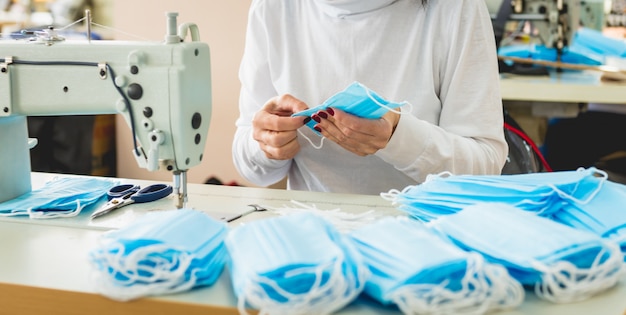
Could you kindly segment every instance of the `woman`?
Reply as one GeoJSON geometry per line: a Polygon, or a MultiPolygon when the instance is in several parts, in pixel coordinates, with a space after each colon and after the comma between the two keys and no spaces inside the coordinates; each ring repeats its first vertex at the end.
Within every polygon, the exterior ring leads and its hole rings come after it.
{"type": "Polygon", "coordinates": [[[503,134],[503,118],[494,35],[485,0],[254,0],[250,9],[245,48],[239,75],[242,84],[236,133],[233,145],[233,158],[238,171],[250,182],[264,186],[272,184],[288,176],[288,189],[350,193],[375,194],[420,183],[430,174],[448,171],[457,174],[499,174],[505,161],[508,149],[503,134]],[[316,106],[356,80],[389,100],[412,104],[401,108],[401,114],[389,112],[380,119],[362,119],[334,108],[316,113],[311,118],[318,122],[316,127],[327,140],[319,150],[299,134],[298,130],[311,139],[317,139],[315,133],[304,126],[304,117],[291,117],[294,113],[316,106]]]}

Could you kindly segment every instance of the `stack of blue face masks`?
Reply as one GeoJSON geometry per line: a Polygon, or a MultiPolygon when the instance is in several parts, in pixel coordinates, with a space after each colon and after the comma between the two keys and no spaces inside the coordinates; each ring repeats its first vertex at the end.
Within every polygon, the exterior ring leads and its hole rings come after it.
{"type": "Polygon", "coordinates": [[[188,209],[181,209],[148,213],[124,228],[104,234],[101,244],[90,253],[90,260],[93,266],[94,283],[101,294],[116,300],[125,301],[145,296],[185,291],[195,287],[211,285],[215,282],[222,271],[228,256],[223,241],[227,233],[227,227],[224,222],[218,221],[199,211],[188,209]]]}
{"type": "Polygon", "coordinates": [[[330,223],[315,215],[307,213],[300,213],[251,222],[233,229],[229,234],[225,242],[231,257],[230,273],[240,312],[245,313],[246,304],[262,313],[281,314],[327,314],[337,311],[353,300],[362,291],[368,274],[368,270],[350,238],[339,233],[330,223]]]}
{"type": "Polygon", "coordinates": [[[35,218],[39,219],[46,218],[69,217],[78,215],[85,207],[96,203],[99,199],[105,195],[107,191],[119,182],[106,179],[87,177],[61,177],[46,183],[42,188],[29,192],[14,199],[0,203],[0,216],[14,216],[27,215],[31,218],[35,218]]]}
{"type": "Polygon", "coordinates": [[[552,217],[554,220],[579,229],[589,231],[595,234],[615,242],[620,245],[623,253],[626,253],[626,212],[623,206],[626,201],[626,186],[618,183],[607,181],[597,195],[587,203],[581,204],[575,202],[566,204],[561,211],[556,212],[552,217]]]}
{"type": "Polygon", "coordinates": [[[364,292],[384,304],[396,304],[404,314],[482,314],[492,310],[516,307],[523,301],[524,291],[520,283],[513,279],[503,266],[485,262],[481,255],[464,251],[426,228],[422,223],[405,218],[387,218],[359,229],[351,233],[372,274],[366,284],[364,292]]]}
{"type": "Polygon", "coordinates": [[[469,205],[481,202],[497,202],[509,204],[521,209],[533,212],[538,215],[549,216],[563,208],[564,204],[571,202],[586,204],[600,191],[607,177],[606,173],[593,167],[585,170],[524,174],[508,175],[451,175],[447,173],[428,177],[425,182],[419,185],[409,186],[401,191],[393,190],[380,195],[384,198],[391,201],[398,209],[406,212],[416,219],[426,222],[441,216],[454,213],[469,205]]]}
{"type": "MultiPolygon", "coordinates": [[[[407,103],[397,103],[386,100],[359,82],[354,82],[342,91],[332,96],[323,103],[315,107],[294,114],[291,116],[298,116],[309,117],[321,110],[325,110],[330,107],[342,110],[348,113],[362,118],[377,119],[381,117],[390,110],[395,110],[407,103]]],[[[318,123],[311,119],[306,125],[317,134],[322,135],[313,128],[318,123]]]]}
{"type": "Polygon", "coordinates": [[[443,216],[431,222],[433,228],[467,251],[475,251],[484,255],[488,261],[501,264],[506,267],[511,275],[524,285],[534,285],[536,294],[540,297],[553,302],[571,302],[585,299],[615,285],[619,279],[623,264],[621,252],[617,245],[587,231],[582,231],[520,209],[505,204],[491,203],[483,203],[469,206],[454,214],[443,216]]]}

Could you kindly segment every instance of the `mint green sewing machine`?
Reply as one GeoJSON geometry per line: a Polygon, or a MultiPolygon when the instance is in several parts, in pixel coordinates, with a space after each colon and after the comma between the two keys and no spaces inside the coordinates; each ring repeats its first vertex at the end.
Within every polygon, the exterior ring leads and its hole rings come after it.
{"type": "Polygon", "coordinates": [[[146,42],[95,40],[65,40],[52,28],[32,33],[32,37],[21,40],[0,40],[0,202],[14,198],[31,190],[29,144],[26,121],[26,116],[100,114],[118,113],[124,117],[133,134],[133,153],[139,166],[151,171],[164,170],[172,172],[178,208],[184,206],[187,199],[187,170],[201,163],[210,121],[212,105],[209,46],[199,41],[198,27],[190,22],[177,26],[177,13],[168,13],[166,17],[167,31],[163,42],[146,42]],[[186,41],[189,32],[191,40],[186,41]]]}

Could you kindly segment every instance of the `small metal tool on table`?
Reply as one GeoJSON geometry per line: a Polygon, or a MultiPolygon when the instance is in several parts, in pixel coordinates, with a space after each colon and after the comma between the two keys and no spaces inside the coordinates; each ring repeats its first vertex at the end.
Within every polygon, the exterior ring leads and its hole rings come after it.
{"type": "Polygon", "coordinates": [[[254,212],[258,212],[267,211],[267,209],[259,205],[255,204],[251,204],[247,206],[253,207],[247,211],[241,213],[231,217],[226,217],[222,219],[226,221],[227,222],[231,222],[242,217],[252,213],[254,212]]]}

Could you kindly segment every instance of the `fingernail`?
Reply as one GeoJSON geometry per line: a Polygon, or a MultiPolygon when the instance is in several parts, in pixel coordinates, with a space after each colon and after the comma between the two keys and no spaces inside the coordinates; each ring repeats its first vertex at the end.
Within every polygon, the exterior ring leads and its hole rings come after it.
{"type": "Polygon", "coordinates": [[[328,118],[328,114],[324,112],[319,112],[318,114],[321,118],[326,119],[328,118]]]}
{"type": "Polygon", "coordinates": [[[306,124],[311,121],[311,117],[306,117],[303,121],[304,124],[306,124]]]}
{"type": "Polygon", "coordinates": [[[316,114],[314,114],[310,117],[312,117],[312,119],[318,123],[322,122],[321,121],[320,117],[316,114]]]}
{"type": "Polygon", "coordinates": [[[334,112],[335,113],[333,109],[329,107],[329,108],[326,109],[326,112],[332,116],[334,116],[334,112]]]}
{"type": "Polygon", "coordinates": [[[317,132],[321,132],[322,131],[320,127],[316,126],[314,128],[317,132]]]}

